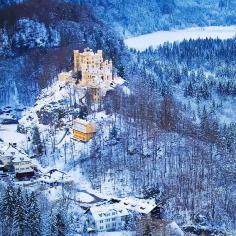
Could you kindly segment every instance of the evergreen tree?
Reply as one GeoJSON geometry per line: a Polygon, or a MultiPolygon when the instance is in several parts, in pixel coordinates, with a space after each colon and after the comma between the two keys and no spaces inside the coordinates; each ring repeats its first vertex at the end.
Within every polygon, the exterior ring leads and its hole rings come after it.
{"type": "Polygon", "coordinates": [[[30,196],[27,200],[27,204],[26,204],[28,209],[27,210],[27,217],[26,215],[28,226],[28,232],[30,236],[39,236],[41,231],[41,215],[40,210],[39,208],[37,199],[34,192],[32,192],[30,196]]]}
{"type": "Polygon", "coordinates": [[[15,192],[14,187],[13,189],[12,185],[8,185],[8,186],[3,196],[1,208],[1,220],[3,224],[3,228],[5,229],[5,235],[6,235],[11,231],[13,223],[14,213],[16,203],[15,192]]]}
{"type": "Polygon", "coordinates": [[[37,126],[35,126],[34,128],[33,126],[32,133],[33,131],[32,141],[34,153],[36,153],[38,155],[42,155],[43,153],[43,146],[41,140],[39,131],[37,126]]]}
{"type": "Polygon", "coordinates": [[[117,137],[117,130],[115,126],[113,126],[111,132],[110,133],[111,137],[116,139],[117,137]]]}
{"type": "Polygon", "coordinates": [[[65,236],[66,234],[66,229],[65,220],[61,213],[60,212],[56,213],[53,217],[51,231],[51,235],[54,236],[65,236]]]}
{"type": "Polygon", "coordinates": [[[13,223],[13,229],[14,235],[18,236],[22,236],[24,232],[25,228],[25,204],[20,187],[17,191],[16,196],[16,201],[14,214],[13,223]]]}

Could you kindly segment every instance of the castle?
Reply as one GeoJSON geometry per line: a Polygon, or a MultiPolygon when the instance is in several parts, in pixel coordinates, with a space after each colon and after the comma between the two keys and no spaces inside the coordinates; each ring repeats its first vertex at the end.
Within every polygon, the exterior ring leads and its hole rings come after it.
{"type": "MultiPolygon", "coordinates": [[[[89,90],[92,96],[93,101],[99,101],[114,84],[114,78],[112,70],[112,61],[104,60],[103,55],[103,50],[98,50],[95,54],[92,49],[86,48],[81,54],[78,50],[74,50],[73,55],[74,53],[74,67],[73,71],[67,72],[63,72],[59,74],[59,81],[67,81],[68,79],[72,79],[72,77],[78,79],[80,86],[89,90]]],[[[119,78],[116,75],[115,78],[119,78]]]]}
{"type": "Polygon", "coordinates": [[[94,80],[99,77],[101,79],[105,82],[110,83],[112,82],[112,61],[105,60],[104,62],[103,57],[103,52],[102,50],[98,50],[96,54],[90,49],[86,48],[83,53],[79,53],[79,51],[78,50],[74,50],[74,72],[81,72],[82,80],[82,84],[88,85],[92,83],[90,82],[95,82],[94,80]]]}
{"type": "MultiPolygon", "coordinates": [[[[104,60],[103,55],[103,50],[98,50],[95,54],[91,49],[87,48],[81,54],[78,50],[74,50],[73,54],[74,58],[74,66],[73,71],[67,72],[63,72],[58,75],[59,81],[67,83],[67,82],[71,82],[75,88],[79,88],[89,92],[90,96],[91,94],[92,101],[97,102],[105,96],[107,92],[115,87],[124,83],[123,79],[113,74],[112,61],[104,60]]],[[[96,132],[96,126],[91,122],[78,118],[73,121],[73,138],[81,141],[86,142],[93,138],[96,132]]]]}

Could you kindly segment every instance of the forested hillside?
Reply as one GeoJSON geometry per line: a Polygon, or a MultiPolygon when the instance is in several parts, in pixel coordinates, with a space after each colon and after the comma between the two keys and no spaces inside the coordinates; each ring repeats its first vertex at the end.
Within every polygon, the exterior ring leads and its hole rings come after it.
{"type": "MultiPolygon", "coordinates": [[[[108,24],[114,27],[116,31],[125,36],[134,35],[138,35],[152,32],[160,30],[167,30],[175,28],[181,28],[198,26],[221,25],[231,25],[236,23],[236,2],[233,0],[188,0],[184,1],[180,0],[147,0],[143,1],[135,0],[130,1],[120,0],[54,0],[60,2],[88,5],[93,8],[99,18],[103,20],[108,24]]],[[[21,0],[11,1],[1,0],[0,6],[5,6],[15,3],[24,2],[21,0]]]]}
{"type": "Polygon", "coordinates": [[[175,28],[181,28],[193,26],[224,25],[236,24],[236,2],[233,0],[221,1],[223,0],[199,0],[201,1],[193,0],[188,0],[184,1],[178,0],[149,0],[145,1],[135,0],[131,1],[119,0],[99,0],[101,1],[93,0],[70,0],[68,1],[89,3],[95,7],[95,10],[98,15],[107,22],[111,24],[120,32],[125,36],[143,34],[153,32],[159,30],[167,30],[175,28]]]}
{"type": "Polygon", "coordinates": [[[193,40],[172,44],[167,44],[155,50],[150,49],[142,53],[133,52],[134,62],[130,63],[125,72],[131,91],[131,96],[125,96],[117,91],[103,103],[107,113],[116,114],[116,122],[112,124],[109,141],[105,141],[101,138],[97,138],[89,159],[81,159],[80,165],[85,169],[88,176],[93,182],[95,186],[103,190],[108,186],[119,195],[135,193],[141,196],[156,196],[157,201],[164,203],[167,217],[178,219],[184,223],[187,231],[189,225],[185,223],[189,220],[196,228],[207,227],[216,229],[235,228],[235,183],[234,176],[236,148],[235,115],[235,67],[236,63],[235,52],[235,39],[223,41],[219,40],[193,40]]]}

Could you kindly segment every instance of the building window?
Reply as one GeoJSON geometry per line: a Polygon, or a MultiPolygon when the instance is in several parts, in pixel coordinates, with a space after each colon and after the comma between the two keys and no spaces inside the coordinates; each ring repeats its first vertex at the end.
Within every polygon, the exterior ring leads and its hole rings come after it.
{"type": "Polygon", "coordinates": [[[115,218],[112,218],[112,221],[115,221],[115,218]]]}
{"type": "Polygon", "coordinates": [[[100,223],[103,223],[103,220],[100,220],[100,223]]]}
{"type": "Polygon", "coordinates": [[[100,226],[100,230],[103,230],[104,227],[102,226],[100,226]]]}

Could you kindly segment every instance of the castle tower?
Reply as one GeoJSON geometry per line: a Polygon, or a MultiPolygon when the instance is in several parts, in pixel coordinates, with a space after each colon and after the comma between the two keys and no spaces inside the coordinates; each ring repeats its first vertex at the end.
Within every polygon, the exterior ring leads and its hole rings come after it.
{"type": "Polygon", "coordinates": [[[80,55],[79,50],[75,50],[73,51],[74,53],[74,72],[78,72],[80,69],[80,55]]]}
{"type": "Polygon", "coordinates": [[[98,56],[100,60],[100,64],[103,60],[103,51],[101,50],[97,50],[97,56],[98,56]]]}

